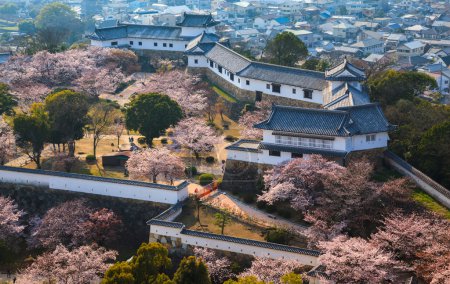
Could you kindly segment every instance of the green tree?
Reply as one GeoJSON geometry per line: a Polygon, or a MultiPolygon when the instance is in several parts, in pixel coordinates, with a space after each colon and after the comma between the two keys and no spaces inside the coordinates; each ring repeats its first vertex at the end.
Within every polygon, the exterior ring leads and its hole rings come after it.
{"type": "Polygon", "coordinates": [[[291,240],[291,234],[287,230],[279,228],[275,228],[277,229],[272,229],[268,231],[265,237],[265,240],[268,242],[276,243],[281,244],[288,245],[290,240],[291,240]]]}
{"type": "Polygon", "coordinates": [[[215,214],[215,223],[213,223],[221,228],[221,233],[223,236],[224,232],[224,229],[226,226],[232,222],[230,214],[227,212],[222,211],[215,214]]]}
{"type": "Polygon", "coordinates": [[[265,281],[261,281],[255,276],[244,276],[246,277],[241,277],[236,280],[232,280],[232,279],[225,281],[224,284],[267,284],[263,282],[265,281]]]}
{"type": "Polygon", "coordinates": [[[394,104],[401,99],[411,100],[418,95],[423,93],[428,88],[432,89],[437,87],[436,81],[431,77],[425,73],[410,71],[401,72],[393,70],[388,70],[368,79],[367,83],[370,95],[373,100],[378,101],[384,105],[389,105],[394,104]]]}
{"type": "Polygon", "coordinates": [[[143,94],[133,97],[129,104],[126,105],[125,115],[127,128],[131,130],[136,130],[145,137],[148,145],[151,146],[154,138],[159,137],[162,132],[172,125],[176,124],[182,117],[182,111],[180,107],[176,102],[165,95],[154,93],[150,93],[148,94],[143,94]]]}
{"type": "Polygon", "coordinates": [[[170,268],[171,264],[171,260],[168,256],[168,250],[162,244],[158,243],[142,243],[137,252],[137,255],[133,257],[131,263],[133,270],[133,274],[135,279],[135,283],[143,284],[148,283],[153,283],[157,278],[161,279],[162,276],[157,277],[166,269],[170,268]]]}
{"type": "Polygon", "coordinates": [[[45,5],[40,11],[35,20],[35,25],[37,29],[38,39],[41,44],[45,47],[45,49],[51,52],[55,52],[59,50],[61,44],[69,40],[78,34],[81,34],[82,25],[75,12],[68,6],[61,3],[56,2],[45,5]]]}
{"type": "Polygon", "coordinates": [[[22,20],[18,25],[19,31],[22,33],[29,35],[34,35],[36,32],[36,28],[34,22],[31,20],[22,20]]]}
{"type": "Polygon", "coordinates": [[[46,97],[45,102],[45,108],[48,112],[51,129],[51,134],[48,141],[54,144],[68,144],[69,156],[73,157],[75,150],[75,140],[81,139],[84,136],[83,129],[87,122],[87,114],[89,107],[88,97],[86,95],[69,90],[64,90],[53,93],[46,97]]]}
{"type": "Polygon", "coordinates": [[[209,284],[211,283],[206,265],[202,261],[201,259],[198,259],[194,256],[184,257],[174,275],[173,281],[177,284],[209,284]]]}
{"type": "Polygon", "coordinates": [[[101,283],[102,284],[133,284],[135,283],[135,279],[133,275],[132,267],[129,263],[125,261],[126,262],[117,262],[106,271],[103,279],[101,283]]]}
{"type": "Polygon", "coordinates": [[[32,105],[30,114],[20,114],[14,117],[13,122],[13,130],[17,137],[16,141],[19,147],[23,149],[25,153],[36,163],[38,169],[41,169],[41,154],[50,132],[50,126],[48,122],[49,119],[48,114],[45,110],[43,105],[37,103],[32,105]]]}
{"type": "Polygon", "coordinates": [[[265,55],[270,63],[287,66],[295,66],[298,61],[308,55],[308,51],[306,45],[296,36],[290,32],[283,32],[276,35],[275,38],[268,42],[265,51],[265,55]]]}
{"type": "Polygon", "coordinates": [[[286,274],[282,276],[280,280],[281,284],[303,284],[302,277],[300,274],[297,274],[293,272],[286,274]]]}
{"type": "Polygon", "coordinates": [[[8,115],[12,115],[14,114],[14,110],[13,108],[18,104],[16,99],[9,92],[9,86],[3,83],[0,83],[0,117],[4,112],[8,115]]]}
{"type": "Polygon", "coordinates": [[[421,139],[417,148],[417,151],[414,156],[420,169],[422,169],[434,179],[442,184],[446,187],[450,187],[450,118],[447,121],[437,124],[427,131],[424,134],[421,139]]]}
{"type": "Polygon", "coordinates": [[[309,70],[318,71],[324,72],[326,69],[330,67],[330,63],[327,60],[323,59],[316,58],[312,58],[307,60],[302,64],[301,68],[309,70]]]}

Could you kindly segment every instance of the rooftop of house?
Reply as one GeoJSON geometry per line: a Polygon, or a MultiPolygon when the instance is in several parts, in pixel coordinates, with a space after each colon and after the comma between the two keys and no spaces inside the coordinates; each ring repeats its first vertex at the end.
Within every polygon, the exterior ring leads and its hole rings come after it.
{"type": "Polygon", "coordinates": [[[111,40],[130,37],[135,38],[145,38],[149,39],[153,38],[164,39],[180,39],[181,27],[162,26],[148,25],[122,24],[115,27],[101,28],[95,29],[94,33],[87,37],[94,40],[111,40]]]}
{"type": "Polygon", "coordinates": [[[410,49],[414,49],[421,48],[425,46],[425,44],[424,44],[420,41],[416,41],[418,40],[414,41],[413,41],[402,44],[402,46],[404,46],[410,49]]]}
{"type": "Polygon", "coordinates": [[[181,21],[177,23],[177,26],[188,27],[210,27],[219,24],[219,22],[214,20],[211,14],[200,14],[184,13],[181,21]]]}
{"type": "Polygon", "coordinates": [[[302,108],[298,107],[273,105],[271,114],[268,119],[255,125],[254,128],[286,132],[335,137],[339,136],[343,137],[357,135],[385,132],[392,130],[395,127],[388,122],[383,113],[379,104],[370,103],[357,106],[344,107],[333,110],[302,108]]]}
{"type": "Polygon", "coordinates": [[[376,45],[383,44],[383,42],[379,40],[373,38],[369,38],[361,41],[359,41],[351,45],[353,47],[359,48],[370,47],[376,45]]]}

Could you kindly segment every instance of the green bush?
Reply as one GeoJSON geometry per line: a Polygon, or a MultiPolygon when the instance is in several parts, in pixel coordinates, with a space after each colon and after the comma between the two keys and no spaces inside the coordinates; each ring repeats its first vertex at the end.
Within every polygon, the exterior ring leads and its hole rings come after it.
{"type": "Polygon", "coordinates": [[[232,142],[236,141],[239,139],[231,135],[227,135],[224,139],[227,141],[232,142]]]}
{"type": "Polygon", "coordinates": [[[278,213],[281,217],[289,219],[292,217],[292,211],[287,208],[279,207],[277,210],[278,213]]]}
{"type": "Polygon", "coordinates": [[[90,154],[86,156],[86,161],[88,162],[92,162],[96,161],[96,157],[94,155],[90,154]]]}
{"type": "Polygon", "coordinates": [[[243,199],[244,203],[250,204],[255,202],[256,201],[256,197],[255,194],[251,193],[247,193],[243,194],[243,199]]]}
{"type": "Polygon", "coordinates": [[[205,161],[208,163],[214,163],[215,162],[215,158],[211,156],[209,156],[205,158],[205,161]]]}
{"type": "Polygon", "coordinates": [[[167,144],[168,140],[167,142],[167,138],[162,138],[161,141],[162,144],[167,144]]]}
{"type": "Polygon", "coordinates": [[[142,145],[145,144],[146,144],[146,138],[144,137],[138,137],[137,142],[142,145]]]}
{"type": "Polygon", "coordinates": [[[212,183],[214,179],[214,175],[213,174],[205,173],[206,174],[201,174],[199,177],[199,181],[200,185],[204,186],[205,185],[212,183]]]}
{"type": "Polygon", "coordinates": [[[185,169],[185,173],[186,175],[191,177],[197,175],[198,172],[196,167],[194,166],[189,166],[191,167],[186,167],[185,169]]]}
{"type": "Polygon", "coordinates": [[[291,238],[291,236],[289,232],[283,229],[271,229],[266,233],[265,238],[266,241],[269,242],[281,244],[288,245],[291,238]]]}

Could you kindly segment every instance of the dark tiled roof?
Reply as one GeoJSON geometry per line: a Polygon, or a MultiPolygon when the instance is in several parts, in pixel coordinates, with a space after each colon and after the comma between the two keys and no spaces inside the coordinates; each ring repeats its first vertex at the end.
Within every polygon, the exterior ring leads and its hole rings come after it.
{"type": "Polygon", "coordinates": [[[211,15],[212,14],[194,14],[184,13],[182,22],[177,23],[177,26],[192,27],[208,27],[217,25],[219,22],[215,21],[211,15]]]}
{"type": "Polygon", "coordinates": [[[370,100],[368,94],[356,88],[350,84],[344,83],[338,87],[333,90],[329,93],[324,94],[324,108],[331,109],[335,109],[339,107],[343,107],[350,106],[366,104],[370,103],[370,100]]]}
{"type": "Polygon", "coordinates": [[[188,185],[188,181],[185,181],[180,184],[176,186],[144,182],[131,180],[110,178],[79,174],[53,171],[42,170],[22,168],[5,166],[0,166],[0,170],[22,173],[38,174],[52,176],[72,178],[87,180],[103,182],[107,182],[121,184],[140,186],[143,187],[160,189],[178,191],[182,189],[188,185]]]}
{"type": "Polygon", "coordinates": [[[190,42],[189,43],[186,48],[186,53],[189,54],[197,54],[202,55],[206,52],[213,48],[215,43],[219,41],[220,39],[217,35],[210,33],[203,32],[203,33],[198,36],[195,38],[190,42]]]}
{"type": "Polygon", "coordinates": [[[173,228],[180,228],[180,229],[184,228],[184,224],[178,222],[174,222],[166,221],[156,219],[152,219],[148,221],[147,220],[147,225],[156,225],[173,228]]]}
{"type": "Polygon", "coordinates": [[[206,57],[226,69],[233,73],[237,73],[251,64],[251,61],[243,56],[233,51],[218,43],[217,42],[210,51],[206,53],[206,57]]]}
{"type": "Polygon", "coordinates": [[[250,143],[259,145],[260,141],[255,140],[251,140],[241,139],[243,140],[238,140],[238,141],[226,147],[225,149],[230,150],[237,150],[241,151],[256,152],[254,153],[260,152],[258,147],[252,148],[248,147],[244,147],[246,146],[241,144],[248,143],[250,143]]]}
{"type": "Polygon", "coordinates": [[[161,39],[182,40],[186,40],[189,38],[182,37],[180,36],[181,32],[181,28],[179,27],[162,26],[142,25],[132,25],[129,24],[125,25],[121,25],[116,27],[104,28],[96,29],[94,33],[88,37],[94,40],[111,40],[123,38],[132,38],[161,39]]]}
{"type": "Polygon", "coordinates": [[[297,146],[293,146],[278,144],[260,142],[260,149],[269,150],[280,151],[301,154],[318,154],[326,156],[345,157],[348,153],[345,151],[334,150],[328,149],[310,148],[297,146]]]}
{"type": "Polygon", "coordinates": [[[179,202],[174,205],[169,207],[169,208],[152,219],[154,219],[162,221],[167,220],[177,212],[182,209],[182,203],[179,202]]]}
{"type": "Polygon", "coordinates": [[[347,107],[334,110],[315,109],[311,109],[296,107],[274,105],[269,119],[255,125],[255,128],[271,130],[315,135],[332,136],[349,136],[363,134],[385,132],[393,129],[392,125],[388,123],[382,112],[381,107],[377,104],[367,104],[363,105],[347,107]]]}
{"type": "Polygon", "coordinates": [[[319,256],[320,252],[318,251],[289,246],[272,243],[252,240],[233,237],[221,235],[214,234],[203,232],[184,229],[180,232],[183,234],[188,235],[210,239],[220,240],[230,242],[241,244],[248,245],[270,249],[295,253],[313,256],[319,256]]]}
{"type": "Polygon", "coordinates": [[[364,71],[358,68],[344,59],[345,60],[341,63],[325,71],[325,78],[328,80],[336,80],[340,81],[345,80],[352,81],[350,80],[360,81],[365,80],[366,77],[364,71]],[[350,74],[345,74],[345,73],[349,73],[350,74]]]}
{"type": "Polygon", "coordinates": [[[326,85],[324,74],[325,73],[319,72],[276,65],[257,62],[253,62],[237,74],[243,77],[265,81],[282,84],[317,90],[321,90],[325,89],[326,85]]]}

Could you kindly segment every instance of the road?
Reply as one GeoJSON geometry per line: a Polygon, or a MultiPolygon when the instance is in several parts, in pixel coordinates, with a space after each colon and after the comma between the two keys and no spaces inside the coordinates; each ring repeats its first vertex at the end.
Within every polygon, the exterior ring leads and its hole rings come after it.
{"type": "Polygon", "coordinates": [[[213,192],[210,196],[205,197],[204,202],[208,204],[213,207],[222,209],[230,211],[233,214],[268,227],[281,227],[300,232],[304,231],[307,227],[290,221],[279,217],[275,217],[269,214],[250,205],[244,203],[240,201],[234,197],[221,191],[213,192]]]}

